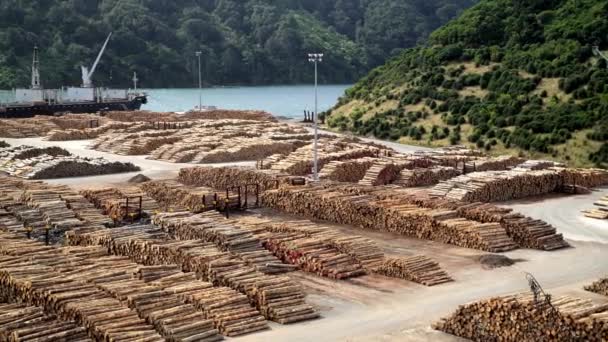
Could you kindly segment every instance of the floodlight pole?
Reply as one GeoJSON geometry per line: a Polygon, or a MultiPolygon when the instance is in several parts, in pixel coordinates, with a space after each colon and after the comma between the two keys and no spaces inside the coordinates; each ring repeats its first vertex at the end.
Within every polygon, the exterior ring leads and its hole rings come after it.
{"type": "Polygon", "coordinates": [[[313,159],[313,179],[315,182],[319,180],[318,175],[318,111],[318,63],[323,61],[323,54],[317,53],[308,54],[309,62],[314,63],[315,76],[314,77],[315,82],[314,86],[315,96],[314,118],[313,122],[314,130],[313,159]]]}
{"type": "Polygon", "coordinates": [[[202,110],[202,84],[201,65],[201,58],[202,52],[197,50],[196,55],[198,58],[198,69],[199,89],[199,112],[203,111],[202,110]]]}

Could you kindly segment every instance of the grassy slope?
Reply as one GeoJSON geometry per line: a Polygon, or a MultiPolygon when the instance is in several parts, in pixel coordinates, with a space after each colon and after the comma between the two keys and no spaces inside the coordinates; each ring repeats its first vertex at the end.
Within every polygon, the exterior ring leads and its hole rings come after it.
{"type": "Polygon", "coordinates": [[[588,139],[588,134],[606,128],[608,114],[606,110],[608,88],[600,85],[608,82],[608,74],[591,52],[591,45],[599,44],[602,49],[608,48],[605,38],[596,38],[608,35],[608,5],[600,1],[582,0],[545,1],[534,4],[518,5],[519,1],[487,0],[467,11],[459,18],[435,32],[428,47],[407,50],[401,56],[374,70],[354,86],[329,114],[328,123],[330,127],[411,144],[430,146],[441,146],[458,143],[489,148],[492,154],[512,153],[538,158],[556,159],[577,166],[597,166],[588,155],[600,149],[605,140],[595,141],[588,139]],[[488,83],[468,82],[466,77],[481,78],[485,76],[493,79],[488,83]],[[433,126],[441,133],[446,126],[450,134],[432,134],[433,126]],[[461,139],[450,138],[457,129],[461,139]],[[441,81],[431,81],[440,74],[441,81]],[[570,81],[576,86],[563,86],[570,81]],[[424,134],[416,134],[422,126],[424,134]],[[473,134],[481,139],[470,139],[473,134]]]}

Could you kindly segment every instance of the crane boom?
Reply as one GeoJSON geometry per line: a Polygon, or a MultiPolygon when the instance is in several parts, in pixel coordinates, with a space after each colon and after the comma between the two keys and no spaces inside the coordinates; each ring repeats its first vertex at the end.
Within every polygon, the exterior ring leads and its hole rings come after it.
{"type": "Polygon", "coordinates": [[[599,56],[603,58],[607,63],[608,61],[608,56],[607,56],[600,50],[598,46],[593,46],[593,52],[594,54],[599,56]]]}
{"type": "Polygon", "coordinates": [[[103,54],[112,35],[112,32],[110,32],[103,45],[90,71],[86,68],[87,67],[82,66],[82,73],[83,87],[92,87],[92,77],[101,58],[103,54]]]}

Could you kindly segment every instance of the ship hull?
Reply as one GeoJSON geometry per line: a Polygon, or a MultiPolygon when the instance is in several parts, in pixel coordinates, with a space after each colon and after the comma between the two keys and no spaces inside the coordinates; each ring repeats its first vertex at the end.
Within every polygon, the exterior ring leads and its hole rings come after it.
{"type": "Polygon", "coordinates": [[[63,103],[53,104],[37,104],[24,106],[22,105],[9,105],[5,107],[0,107],[0,118],[30,118],[39,115],[55,115],[59,113],[72,113],[76,114],[83,113],[96,113],[102,111],[128,111],[139,110],[143,104],[147,103],[147,98],[144,96],[139,96],[130,100],[118,101],[96,102],[63,103]]]}

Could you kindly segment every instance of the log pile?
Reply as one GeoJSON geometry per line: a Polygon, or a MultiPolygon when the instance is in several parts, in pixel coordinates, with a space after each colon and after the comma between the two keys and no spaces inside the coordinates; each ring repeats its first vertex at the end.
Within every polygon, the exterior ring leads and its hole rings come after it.
{"type": "Polygon", "coordinates": [[[597,305],[588,300],[564,296],[552,298],[550,306],[544,299],[536,302],[532,295],[522,294],[518,295],[493,298],[460,306],[455,313],[434,325],[434,329],[475,341],[604,341],[608,335],[608,313],[606,305],[597,305]]]}
{"type": "Polygon", "coordinates": [[[230,220],[226,220],[219,214],[215,212],[210,212],[199,215],[193,215],[187,212],[178,212],[174,213],[160,213],[154,217],[154,223],[162,227],[162,229],[178,239],[183,240],[200,240],[213,243],[218,248],[223,251],[230,252],[235,256],[250,266],[261,272],[268,274],[282,273],[292,269],[282,267],[280,260],[278,259],[262,246],[262,242],[249,231],[241,227],[230,220]]]}
{"type": "Polygon", "coordinates": [[[592,292],[606,296],[608,296],[608,277],[604,278],[602,278],[599,280],[590,285],[586,286],[585,287],[584,289],[588,291],[592,292]]]}
{"type": "Polygon", "coordinates": [[[431,209],[452,211],[459,217],[482,223],[499,223],[509,236],[521,247],[545,250],[552,250],[570,246],[563,238],[562,234],[557,233],[556,228],[541,220],[534,219],[515,212],[511,209],[498,207],[492,204],[479,202],[469,203],[434,197],[429,196],[428,191],[409,189],[397,189],[393,187],[374,187],[368,188],[356,186],[341,187],[343,191],[360,195],[370,195],[378,199],[393,199],[405,204],[415,204],[422,207],[431,209]]]}
{"type": "Polygon", "coordinates": [[[364,176],[359,182],[359,184],[364,185],[373,185],[373,186],[390,184],[397,179],[400,173],[406,165],[401,162],[397,162],[392,160],[386,160],[380,159],[373,164],[367,171],[364,176]]]}
{"type": "Polygon", "coordinates": [[[98,175],[126,172],[140,171],[140,168],[130,163],[110,162],[102,158],[83,158],[75,156],[64,150],[56,147],[51,147],[43,149],[25,146],[0,150],[0,170],[12,176],[30,179],[44,179],[98,175]]]}
{"type": "Polygon", "coordinates": [[[513,170],[511,171],[496,171],[478,172],[462,175],[440,183],[433,188],[431,195],[433,196],[468,202],[490,202],[505,201],[550,193],[557,190],[563,183],[563,179],[559,173],[551,170],[533,171],[527,171],[513,170]]]}
{"type": "Polygon", "coordinates": [[[415,256],[411,257],[387,257],[382,264],[374,270],[377,273],[383,275],[413,281],[428,286],[433,286],[452,281],[454,280],[444,271],[440,268],[439,264],[427,257],[423,256],[415,256]]]}
{"type": "Polygon", "coordinates": [[[94,115],[84,114],[69,114],[58,117],[52,116],[37,116],[33,118],[21,119],[4,119],[0,120],[0,137],[13,138],[42,137],[52,130],[67,129],[82,129],[90,127],[92,120],[101,124],[105,123],[104,119],[94,115]]]}
{"type": "Polygon", "coordinates": [[[294,233],[279,233],[272,236],[265,240],[265,247],[271,251],[283,261],[290,264],[297,265],[304,271],[318,274],[319,276],[326,277],[333,279],[344,279],[364,275],[365,271],[359,263],[349,255],[341,253],[321,239],[315,238],[309,238],[302,234],[294,233]]]}
{"type": "Polygon", "coordinates": [[[93,204],[96,208],[101,209],[104,214],[112,218],[118,219],[127,217],[131,214],[138,214],[140,196],[142,201],[142,212],[149,214],[160,209],[159,204],[145,193],[139,187],[123,187],[121,188],[108,188],[83,190],[79,193],[93,204]],[[127,209],[127,199],[130,201],[127,209]]]}
{"type": "Polygon", "coordinates": [[[194,212],[201,212],[213,208],[212,203],[214,199],[214,194],[218,194],[218,201],[223,204],[225,197],[225,192],[218,193],[216,190],[206,187],[198,187],[186,186],[174,180],[159,180],[155,181],[151,181],[141,184],[141,189],[149,196],[157,202],[162,208],[166,208],[167,212],[169,207],[175,211],[182,211],[186,210],[194,212]]]}
{"type": "Polygon", "coordinates": [[[246,110],[226,110],[212,109],[214,110],[196,111],[190,111],[183,115],[184,118],[190,120],[200,120],[202,119],[207,120],[230,119],[248,120],[261,121],[276,122],[277,120],[273,115],[269,113],[264,111],[246,110]]]}
{"type": "MultiPolygon", "coordinates": [[[[149,341],[160,341],[164,339],[134,311],[125,306],[118,300],[106,294],[94,285],[83,282],[76,276],[70,276],[57,272],[51,267],[42,265],[34,261],[27,260],[26,254],[45,254],[53,251],[54,247],[48,247],[36,242],[21,239],[5,233],[0,236],[0,290],[10,298],[17,298],[30,304],[39,304],[52,314],[59,314],[62,318],[77,321],[86,328],[88,334],[98,340],[108,340],[139,339],[149,341]]],[[[51,255],[55,260],[57,255],[51,255]]]]}
{"type": "Polygon", "coordinates": [[[378,266],[383,262],[384,254],[380,248],[373,240],[356,235],[349,234],[345,234],[329,227],[317,224],[307,220],[288,221],[280,220],[275,221],[253,217],[243,217],[238,220],[238,224],[251,232],[266,244],[270,240],[283,233],[290,233],[320,240],[336,250],[353,258],[367,270],[371,270],[378,266]]]}
{"type": "Polygon", "coordinates": [[[494,252],[504,252],[518,247],[499,224],[487,224],[463,219],[459,219],[455,211],[430,209],[422,207],[416,204],[405,204],[401,201],[396,199],[379,200],[371,195],[361,195],[341,190],[337,188],[318,186],[310,186],[303,188],[285,188],[267,191],[262,196],[263,203],[267,206],[287,212],[339,223],[352,225],[367,229],[380,230],[457,245],[462,247],[473,248],[494,252]]]}
{"type": "Polygon", "coordinates": [[[441,166],[435,166],[430,168],[416,168],[411,170],[407,169],[402,170],[397,178],[392,184],[405,187],[416,187],[433,185],[445,180],[447,180],[462,174],[456,169],[451,167],[441,166]]]}
{"type": "Polygon", "coordinates": [[[596,208],[588,210],[584,210],[583,212],[586,217],[588,217],[598,219],[608,219],[608,196],[605,196],[600,199],[593,204],[597,207],[596,208]]]}
{"type": "Polygon", "coordinates": [[[47,315],[41,308],[33,306],[28,306],[24,304],[0,304],[0,340],[5,341],[12,341],[16,342],[27,341],[93,341],[88,336],[86,330],[75,322],[70,320],[62,320],[54,315],[47,315]]]}
{"type": "Polygon", "coordinates": [[[308,319],[317,318],[319,315],[314,308],[304,302],[304,295],[299,287],[288,278],[265,275],[229,253],[221,251],[212,244],[194,240],[167,242],[167,235],[149,226],[133,226],[125,228],[79,232],[73,231],[68,233],[68,243],[75,245],[105,245],[113,254],[126,255],[139,262],[149,265],[179,264],[185,272],[194,272],[205,280],[219,286],[227,286],[246,295],[250,300],[266,318],[283,324],[308,319]]]}
{"type": "Polygon", "coordinates": [[[505,201],[546,194],[551,192],[564,191],[565,187],[581,187],[590,188],[608,184],[608,172],[596,169],[575,169],[553,168],[538,171],[517,168],[507,171],[494,171],[478,172],[462,175],[440,183],[435,186],[431,194],[436,197],[440,197],[468,202],[488,202],[505,201]]]}
{"type": "Polygon", "coordinates": [[[332,161],[326,164],[321,170],[319,174],[319,178],[340,182],[359,182],[365,175],[367,171],[373,164],[376,159],[369,157],[342,161],[332,161]]]}
{"type": "Polygon", "coordinates": [[[0,148],[6,148],[12,146],[4,141],[0,140],[0,148]]]}
{"type": "Polygon", "coordinates": [[[260,191],[267,189],[273,189],[279,186],[289,184],[294,177],[281,173],[269,170],[258,170],[242,167],[222,167],[218,168],[208,167],[197,167],[195,168],[185,168],[180,170],[178,178],[179,182],[185,185],[192,186],[201,186],[224,190],[234,187],[243,186],[250,184],[260,184],[260,191]]]}
{"type": "Polygon", "coordinates": [[[525,159],[514,156],[499,156],[497,157],[483,157],[473,160],[467,161],[465,164],[465,173],[488,171],[496,171],[507,170],[512,168],[523,163],[525,159]]]}

